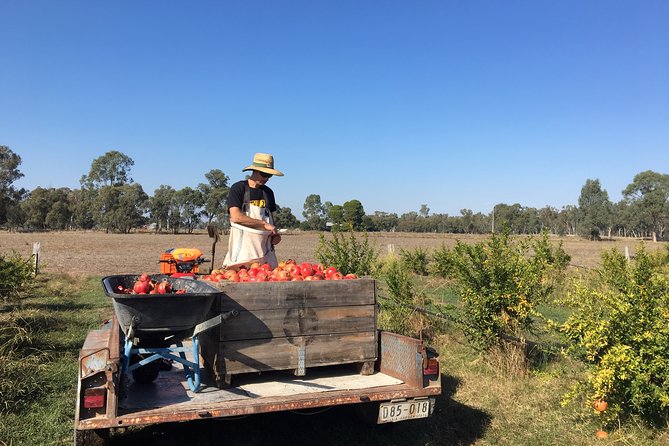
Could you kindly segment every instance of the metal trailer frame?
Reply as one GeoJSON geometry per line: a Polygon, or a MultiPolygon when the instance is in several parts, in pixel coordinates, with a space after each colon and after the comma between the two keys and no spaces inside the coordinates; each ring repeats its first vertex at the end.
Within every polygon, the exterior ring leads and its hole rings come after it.
{"type": "Polygon", "coordinates": [[[434,397],[441,394],[441,375],[423,376],[423,370],[427,363],[428,353],[423,341],[388,332],[379,332],[379,358],[375,366],[377,372],[398,380],[402,383],[353,390],[345,389],[296,395],[264,397],[225,401],[198,400],[192,397],[190,402],[175,406],[167,405],[144,410],[127,410],[119,406],[123,373],[123,336],[118,322],[115,316],[100,329],[88,333],[79,357],[78,383],[75,418],[75,446],[105,444],[110,430],[115,428],[247,415],[363,403],[377,403],[434,397]],[[100,408],[84,409],[84,400],[87,389],[97,389],[105,398],[100,408]]]}

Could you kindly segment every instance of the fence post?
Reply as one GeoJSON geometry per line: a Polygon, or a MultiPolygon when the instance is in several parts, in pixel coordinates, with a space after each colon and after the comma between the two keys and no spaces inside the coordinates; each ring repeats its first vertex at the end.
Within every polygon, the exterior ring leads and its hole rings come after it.
{"type": "Polygon", "coordinates": [[[38,274],[39,270],[39,260],[41,248],[41,243],[39,242],[34,242],[33,245],[32,258],[33,256],[33,272],[35,276],[38,274]]]}
{"type": "Polygon", "coordinates": [[[625,253],[625,257],[628,263],[630,262],[630,256],[629,247],[627,246],[625,246],[624,253],[625,253]]]}

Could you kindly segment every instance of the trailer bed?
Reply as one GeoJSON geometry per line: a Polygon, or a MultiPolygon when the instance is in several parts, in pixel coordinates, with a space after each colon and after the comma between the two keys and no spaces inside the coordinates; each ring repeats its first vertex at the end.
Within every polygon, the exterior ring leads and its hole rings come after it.
{"type": "Polygon", "coordinates": [[[190,390],[181,364],[175,362],[171,370],[161,371],[157,379],[149,384],[134,383],[131,374],[119,374],[122,354],[120,347],[120,330],[115,318],[102,329],[90,331],[80,355],[80,377],[89,376],[80,380],[78,403],[82,403],[83,388],[104,385],[108,392],[105,407],[96,414],[81,415],[78,406],[75,426],[77,430],[109,429],[137,425],[144,425],[295,410],[320,408],[351,404],[382,402],[433,397],[441,394],[441,382],[439,374],[432,381],[424,377],[421,362],[424,348],[421,341],[392,333],[380,332],[380,357],[375,372],[365,376],[349,364],[313,368],[304,376],[295,376],[289,371],[270,371],[237,375],[229,389],[218,389],[214,379],[203,369],[201,389],[196,393],[190,390]]]}

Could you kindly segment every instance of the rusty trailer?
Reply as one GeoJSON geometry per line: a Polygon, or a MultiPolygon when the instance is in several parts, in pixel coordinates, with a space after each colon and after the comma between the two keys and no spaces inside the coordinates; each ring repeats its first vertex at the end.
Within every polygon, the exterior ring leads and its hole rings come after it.
{"type": "Polygon", "coordinates": [[[152,383],[135,383],[131,374],[123,373],[124,335],[115,316],[99,329],[90,331],[80,352],[75,420],[75,446],[105,445],[111,430],[126,427],[240,416],[264,413],[364,404],[371,406],[378,412],[377,423],[387,423],[429,417],[434,409],[435,397],[441,394],[441,381],[438,359],[435,352],[425,346],[422,341],[388,332],[375,331],[376,359],[364,373],[356,363],[330,363],[308,369],[307,373],[299,373],[295,370],[269,370],[264,367],[261,371],[236,375],[228,385],[221,387],[216,376],[216,370],[203,368],[201,387],[197,392],[192,391],[181,364],[175,363],[171,370],[163,370],[152,383]]]}

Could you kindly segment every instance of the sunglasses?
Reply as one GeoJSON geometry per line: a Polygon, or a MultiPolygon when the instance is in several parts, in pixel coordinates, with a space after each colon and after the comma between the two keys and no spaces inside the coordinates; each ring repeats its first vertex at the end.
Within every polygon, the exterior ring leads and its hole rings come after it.
{"type": "Polygon", "coordinates": [[[260,171],[258,171],[261,177],[266,178],[270,178],[274,175],[270,174],[260,171]]]}

